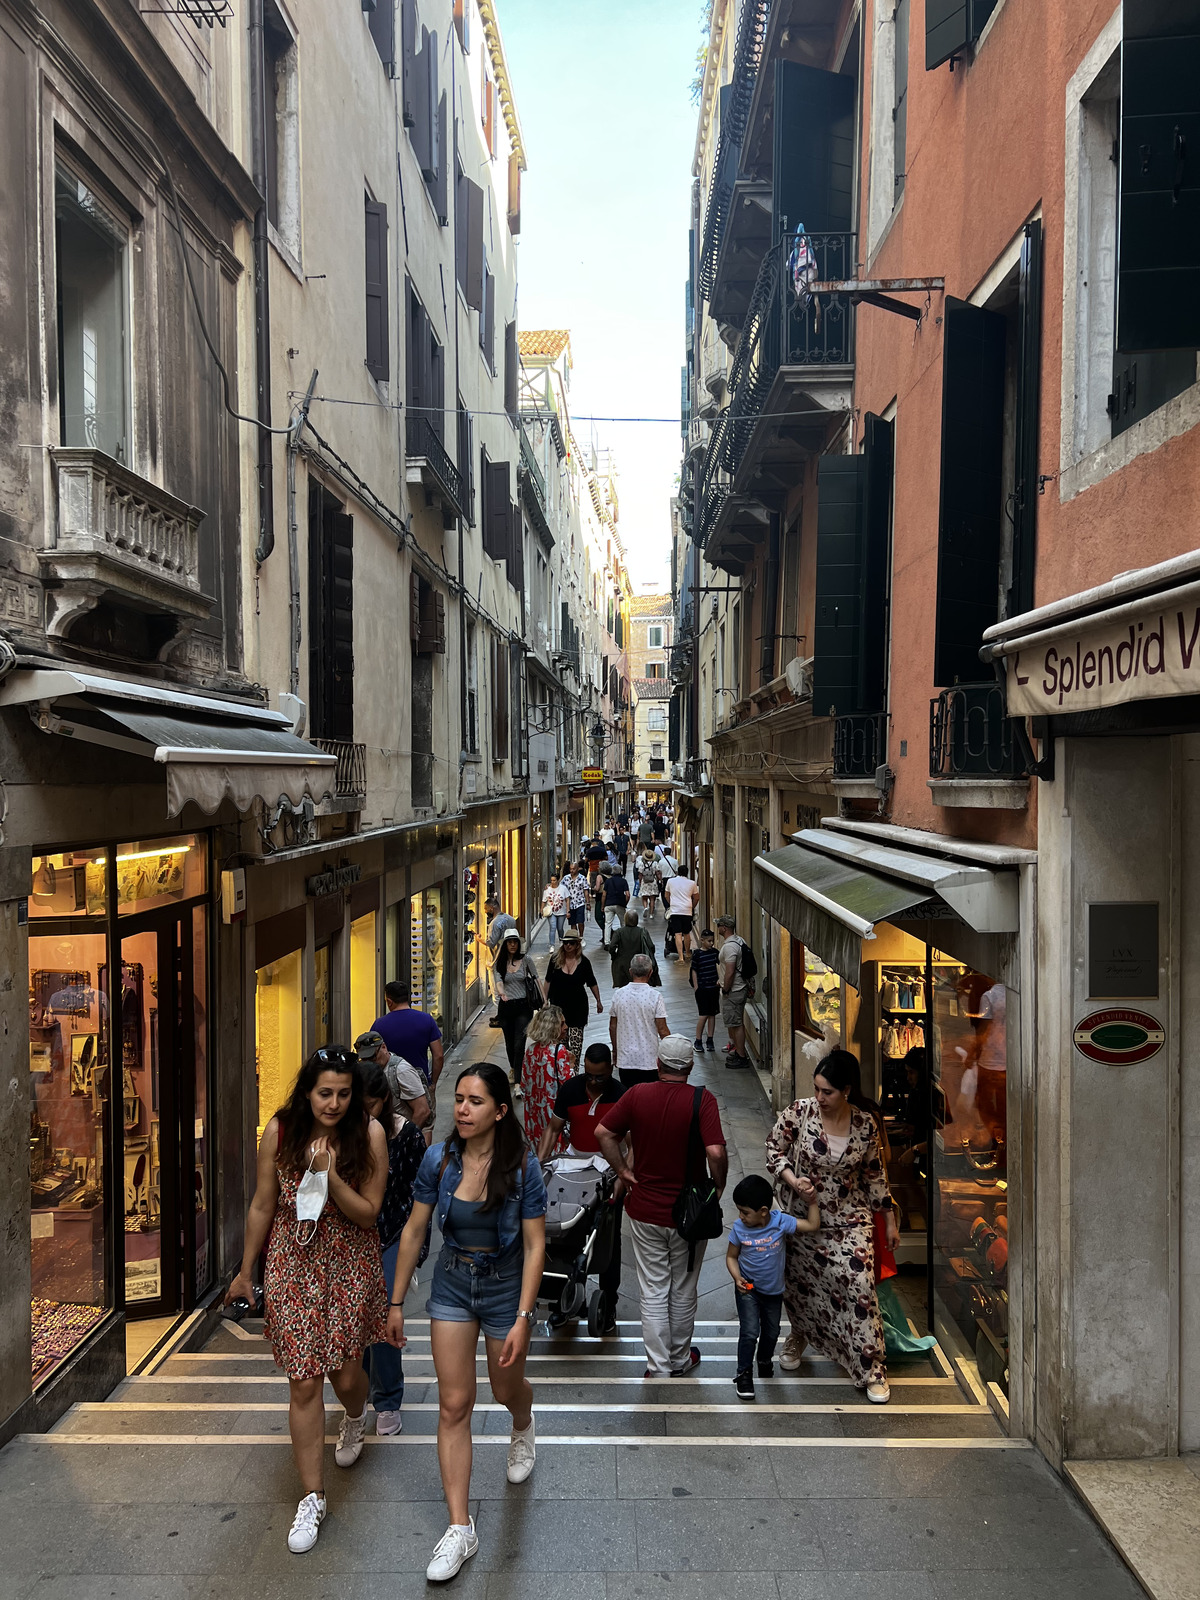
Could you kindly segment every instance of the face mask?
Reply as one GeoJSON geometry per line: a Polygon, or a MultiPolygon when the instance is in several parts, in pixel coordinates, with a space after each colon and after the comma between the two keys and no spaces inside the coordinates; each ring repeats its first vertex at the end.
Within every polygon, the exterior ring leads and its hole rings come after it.
{"type": "Polygon", "coordinates": [[[320,1217],[327,1202],[329,1182],[328,1176],[331,1159],[327,1151],[312,1156],[309,1166],[297,1186],[296,1203],[297,1222],[296,1235],[297,1242],[303,1245],[310,1243],[315,1236],[320,1217]],[[316,1166],[319,1161],[324,1161],[323,1167],[316,1166]]]}

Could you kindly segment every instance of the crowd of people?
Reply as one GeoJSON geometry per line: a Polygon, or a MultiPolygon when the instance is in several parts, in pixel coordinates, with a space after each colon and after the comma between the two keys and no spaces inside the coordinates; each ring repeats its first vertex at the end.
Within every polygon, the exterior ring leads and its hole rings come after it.
{"type": "MultiPolygon", "coordinates": [[[[616,1332],[623,1215],[635,1264],[646,1380],[685,1377],[702,1359],[693,1341],[701,1271],[708,1241],[726,1231],[720,1210],[729,1164],[717,1098],[689,1081],[695,1062],[714,1052],[715,1017],[727,1026],[726,1066],[747,1067],[742,1015],[754,981],[753,959],[727,914],[691,948],[698,888],[666,851],[665,818],[618,818],[547,891],[552,950],[544,977],[525,948],[515,919],[491,905],[493,985],[509,1068],[473,1062],[456,1075],[451,1131],[433,1142],[444,1046],[434,1018],[412,1007],[407,985],[388,983],[385,1012],[350,1048],[319,1048],[305,1063],[289,1097],[263,1129],[240,1269],[225,1301],[255,1303],[254,1275],[264,1256],[265,1335],[289,1383],[289,1430],[302,1493],[287,1543],[296,1554],[314,1547],[325,1514],[325,1379],[343,1408],[333,1461],[350,1469],[362,1454],[370,1404],[379,1436],[403,1430],[405,1304],[427,1255],[435,1253],[425,1299],[438,1392],[438,1456],[449,1521],[426,1567],[430,1582],[451,1579],[479,1547],[469,1505],[478,1343],[482,1333],[491,1394],[511,1415],[507,1480],[526,1482],[537,1461],[533,1395],[525,1369],[546,1260],[544,1165],[562,1157],[607,1171],[607,1202],[616,1208],[611,1255],[599,1265],[603,1335],[616,1332]],[[668,921],[666,958],[687,959],[697,1013],[695,1036],[670,1028],[653,939],[641,923],[623,867],[635,847],[647,847],[668,921]],[[596,909],[614,973],[606,1043],[582,1044],[592,999],[603,1014],[600,988],[582,941],[587,910],[596,909]]],[[[765,1174],[748,1173],[735,1187],[726,1256],[740,1326],[734,1382],[739,1399],[755,1399],[754,1377],[771,1377],[785,1309],[790,1329],[778,1361],[796,1371],[806,1347],[838,1363],[875,1404],[889,1399],[884,1334],[876,1291],[879,1265],[898,1237],[877,1107],[862,1095],[856,1057],[835,1049],[817,1065],[812,1092],[780,1115],[765,1145],[765,1174]]]]}

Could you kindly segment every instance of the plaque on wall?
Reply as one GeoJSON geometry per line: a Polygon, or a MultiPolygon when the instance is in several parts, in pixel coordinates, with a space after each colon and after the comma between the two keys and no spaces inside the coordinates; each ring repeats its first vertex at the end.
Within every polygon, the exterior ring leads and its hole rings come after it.
{"type": "Polygon", "coordinates": [[[1159,960],[1158,903],[1107,902],[1088,904],[1088,998],[1154,998],[1159,996],[1159,960]]]}

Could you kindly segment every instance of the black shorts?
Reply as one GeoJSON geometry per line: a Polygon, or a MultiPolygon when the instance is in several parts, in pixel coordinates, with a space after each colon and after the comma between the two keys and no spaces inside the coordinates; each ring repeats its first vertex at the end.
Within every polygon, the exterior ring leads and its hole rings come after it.
{"type": "Polygon", "coordinates": [[[702,1017],[716,1017],[720,1011],[720,988],[715,986],[710,988],[696,988],[695,993],[698,1014],[702,1017]]]}
{"type": "Polygon", "coordinates": [[[668,920],[667,931],[668,936],[684,933],[691,933],[693,925],[693,920],[691,916],[675,915],[670,915],[668,920]]]}

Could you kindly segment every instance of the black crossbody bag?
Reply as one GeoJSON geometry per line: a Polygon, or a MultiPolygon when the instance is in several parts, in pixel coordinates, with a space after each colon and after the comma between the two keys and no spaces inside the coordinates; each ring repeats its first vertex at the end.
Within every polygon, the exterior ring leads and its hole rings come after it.
{"type": "Polygon", "coordinates": [[[695,1091],[689,1135],[685,1181],[672,1209],[673,1222],[676,1229],[689,1245],[688,1272],[694,1269],[695,1245],[699,1241],[718,1237],[724,1230],[720,1201],[715,1185],[708,1172],[700,1128],[700,1110],[703,1088],[698,1086],[695,1091]]]}

